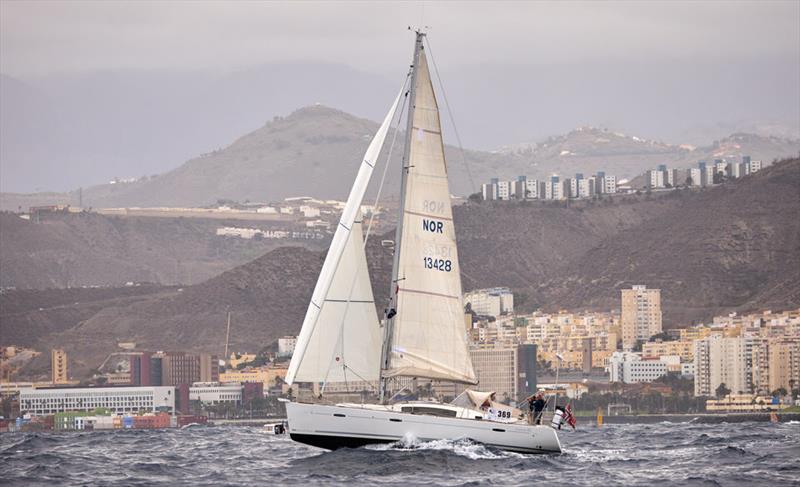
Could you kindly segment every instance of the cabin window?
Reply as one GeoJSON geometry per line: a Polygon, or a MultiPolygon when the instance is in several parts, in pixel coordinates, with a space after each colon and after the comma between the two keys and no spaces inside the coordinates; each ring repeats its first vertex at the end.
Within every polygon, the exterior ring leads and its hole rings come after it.
{"type": "Polygon", "coordinates": [[[456,417],[457,411],[448,409],[438,408],[419,406],[404,406],[401,410],[405,413],[443,417],[456,417]]]}

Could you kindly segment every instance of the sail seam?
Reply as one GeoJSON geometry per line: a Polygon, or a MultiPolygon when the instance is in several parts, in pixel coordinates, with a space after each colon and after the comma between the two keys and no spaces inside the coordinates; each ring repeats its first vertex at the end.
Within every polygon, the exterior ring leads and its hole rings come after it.
{"type": "Polygon", "coordinates": [[[413,127],[414,130],[421,130],[421,131],[436,135],[442,135],[441,131],[437,131],[423,128],[419,127],[413,127]]]}
{"type": "Polygon", "coordinates": [[[374,303],[374,300],[354,300],[334,299],[326,299],[325,302],[344,303],[374,303]]]}
{"type": "Polygon", "coordinates": [[[408,214],[435,219],[448,221],[452,221],[452,218],[442,216],[423,213],[409,210],[405,210],[405,213],[408,214]]]}
{"type": "Polygon", "coordinates": [[[408,292],[411,293],[429,295],[448,298],[453,299],[460,299],[460,297],[458,296],[449,295],[440,293],[436,293],[428,291],[417,290],[405,288],[399,288],[398,291],[408,292]]]}

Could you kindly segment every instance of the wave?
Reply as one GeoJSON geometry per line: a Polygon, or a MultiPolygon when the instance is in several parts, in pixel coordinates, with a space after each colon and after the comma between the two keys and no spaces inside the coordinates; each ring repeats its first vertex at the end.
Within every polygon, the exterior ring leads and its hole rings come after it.
{"type": "Polygon", "coordinates": [[[483,444],[475,442],[467,438],[434,440],[428,441],[422,441],[411,435],[407,434],[403,439],[397,442],[387,444],[369,445],[363,448],[368,450],[379,451],[439,451],[448,452],[474,460],[490,460],[514,458],[525,458],[525,455],[495,449],[483,444]]]}

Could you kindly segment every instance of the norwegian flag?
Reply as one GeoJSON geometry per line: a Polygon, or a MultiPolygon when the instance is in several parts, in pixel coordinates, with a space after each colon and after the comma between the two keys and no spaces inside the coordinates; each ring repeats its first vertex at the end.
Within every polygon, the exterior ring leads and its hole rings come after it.
{"type": "Polygon", "coordinates": [[[576,425],[577,421],[575,416],[573,415],[571,407],[571,402],[566,406],[563,421],[570,425],[575,431],[576,425]]]}

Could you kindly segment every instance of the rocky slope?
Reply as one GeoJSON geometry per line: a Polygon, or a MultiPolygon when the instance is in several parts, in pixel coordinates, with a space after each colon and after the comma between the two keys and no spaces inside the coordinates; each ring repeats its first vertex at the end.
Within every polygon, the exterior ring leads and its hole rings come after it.
{"type": "MultiPolygon", "coordinates": [[[[519,309],[618,308],[619,289],[636,283],[661,288],[666,326],[681,326],[725,312],[772,307],[777,310],[800,305],[800,159],[783,162],[738,181],[700,191],[683,191],[582,203],[566,207],[562,204],[518,203],[468,204],[454,208],[465,289],[507,284],[515,289],[519,309]]],[[[41,318],[61,323],[58,327],[41,327],[52,331],[27,342],[41,349],[59,343],[80,356],[85,368],[114,348],[116,341],[135,341],[148,348],[188,348],[220,353],[224,338],[225,312],[230,309],[234,317],[231,341],[235,349],[255,350],[281,336],[298,331],[324,255],[301,248],[281,248],[209,280],[182,290],[169,289],[129,302],[109,304],[87,318],[66,304],[59,314],[41,318]]],[[[375,294],[379,299],[386,294],[391,255],[375,238],[368,247],[375,294]]],[[[14,291],[0,298],[0,327],[5,342],[14,343],[35,310],[5,311],[14,291]]]]}
{"type": "MultiPolygon", "coordinates": [[[[280,245],[287,245],[282,241],[268,239],[258,240],[216,236],[216,229],[223,226],[269,228],[269,223],[188,218],[146,218],[105,216],[93,213],[54,214],[37,225],[14,214],[0,212],[0,287],[37,288],[92,286],[121,286],[128,282],[147,282],[161,284],[192,284],[201,282],[231,268],[249,261],[280,245]]],[[[323,249],[328,240],[310,241],[304,244],[316,250],[323,249]]]]}

